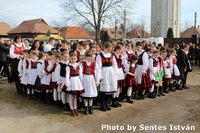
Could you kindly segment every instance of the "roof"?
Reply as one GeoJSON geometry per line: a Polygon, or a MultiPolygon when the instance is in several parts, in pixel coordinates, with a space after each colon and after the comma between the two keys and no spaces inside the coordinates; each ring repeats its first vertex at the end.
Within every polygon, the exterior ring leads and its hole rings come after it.
{"type": "Polygon", "coordinates": [[[11,29],[10,25],[8,25],[8,24],[4,22],[0,22],[0,35],[6,36],[7,34],[11,29]]]}
{"type": "Polygon", "coordinates": [[[55,29],[51,27],[41,18],[39,19],[35,19],[31,20],[23,21],[20,25],[8,32],[8,34],[13,34],[28,33],[36,33],[47,34],[45,33],[50,32],[54,34],[59,32],[55,29]]]}
{"type": "Polygon", "coordinates": [[[78,26],[68,26],[66,27],[62,27],[60,30],[61,33],[60,33],[62,37],[64,37],[66,39],[94,39],[94,37],[92,36],[82,28],[78,26]]]}
{"type": "Polygon", "coordinates": [[[129,32],[127,34],[127,38],[147,38],[151,35],[149,33],[145,31],[140,28],[137,28],[133,29],[129,32]]]}
{"type": "Polygon", "coordinates": [[[180,33],[180,38],[190,38],[193,36],[191,35],[196,35],[200,36],[200,29],[196,28],[193,26],[190,28],[189,28],[186,30],[180,33]]]}
{"type": "Polygon", "coordinates": [[[101,32],[107,32],[107,36],[108,35],[110,39],[115,39],[115,34],[116,36],[116,38],[117,40],[121,40],[123,37],[123,30],[118,28],[116,30],[116,35],[115,32],[115,28],[102,28],[101,32]]]}

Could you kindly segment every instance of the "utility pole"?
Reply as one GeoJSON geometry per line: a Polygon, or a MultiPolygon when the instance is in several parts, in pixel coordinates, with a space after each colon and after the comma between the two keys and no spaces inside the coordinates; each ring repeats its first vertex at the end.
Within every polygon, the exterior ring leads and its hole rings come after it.
{"type": "Polygon", "coordinates": [[[117,33],[117,20],[115,20],[115,42],[117,39],[116,35],[117,37],[117,35],[116,31],[117,33]]]}
{"type": "Polygon", "coordinates": [[[195,28],[198,26],[196,25],[197,23],[197,12],[195,12],[194,25],[195,28]]]}
{"type": "Polygon", "coordinates": [[[127,31],[126,26],[126,17],[127,13],[126,15],[126,9],[124,9],[124,39],[126,39],[126,29],[127,31]]]}

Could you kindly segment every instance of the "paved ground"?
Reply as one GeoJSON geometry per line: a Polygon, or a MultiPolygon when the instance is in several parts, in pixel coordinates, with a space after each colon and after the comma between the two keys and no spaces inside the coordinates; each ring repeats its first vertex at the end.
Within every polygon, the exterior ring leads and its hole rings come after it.
{"type": "Polygon", "coordinates": [[[93,132],[91,133],[106,132],[134,132],[132,131],[127,131],[127,125],[136,126],[137,128],[135,132],[155,133],[165,132],[163,133],[175,132],[180,133],[184,132],[189,133],[200,133],[200,69],[195,68],[193,72],[189,74],[188,83],[191,89],[173,92],[167,94],[167,96],[155,99],[156,100],[146,99],[143,101],[137,101],[132,105],[123,102],[123,108],[114,109],[109,112],[102,112],[97,109],[94,110],[95,115],[86,116],[82,115],[79,117],[74,118],[69,116],[69,112],[65,112],[55,106],[50,106],[46,104],[37,102],[37,101],[27,99],[26,97],[16,94],[14,88],[14,84],[9,84],[4,80],[0,80],[0,131],[3,133],[71,133],[86,133],[93,132]],[[170,131],[169,125],[177,126],[179,125],[188,127],[195,126],[195,131],[170,131]],[[107,128],[108,130],[101,130],[102,124],[112,126],[116,126],[113,129],[118,125],[125,128],[124,131],[109,131],[109,126],[107,128]],[[148,129],[141,131],[143,124],[147,126],[146,128],[153,128],[152,130],[148,129]],[[164,131],[158,131],[156,126],[163,126],[158,128],[168,129],[164,131]]]}

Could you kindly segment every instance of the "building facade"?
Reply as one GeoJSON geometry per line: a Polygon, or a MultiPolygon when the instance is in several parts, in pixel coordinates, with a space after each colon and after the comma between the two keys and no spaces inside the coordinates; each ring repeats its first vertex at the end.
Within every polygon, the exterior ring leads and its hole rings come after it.
{"type": "Polygon", "coordinates": [[[178,38],[180,35],[180,20],[181,4],[181,0],[151,0],[151,36],[154,37],[167,37],[167,31],[170,27],[173,29],[174,37],[178,38]]]}

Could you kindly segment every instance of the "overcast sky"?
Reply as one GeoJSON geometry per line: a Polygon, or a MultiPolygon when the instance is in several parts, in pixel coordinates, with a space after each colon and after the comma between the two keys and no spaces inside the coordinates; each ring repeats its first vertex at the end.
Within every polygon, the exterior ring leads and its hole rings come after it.
{"type": "MultiPolygon", "coordinates": [[[[6,22],[12,26],[12,27],[16,26],[22,22],[23,20],[27,20],[37,18],[42,18],[50,25],[55,25],[56,22],[61,23],[64,19],[63,13],[63,9],[61,8],[61,4],[63,0],[0,0],[0,21],[2,22],[6,22]]],[[[132,23],[140,23],[142,18],[143,19],[145,20],[145,30],[150,31],[151,0],[137,0],[136,3],[131,3],[131,5],[128,5],[130,9],[132,6],[131,13],[126,17],[128,17],[128,21],[132,23]]],[[[188,25],[192,25],[194,20],[194,12],[196,11],[198,14],[197,24],[200,24],[200,13],[199,0],[181,0],[181,28],[182,30],[185,26],[187,21],[188,25]]],[[[72,22],[66,22],[66,24],[71,25],[75,25],[78,23],[72,22]]],[[[111,24],[104,24],[104,26],[111,26],[111,24]]]]}

